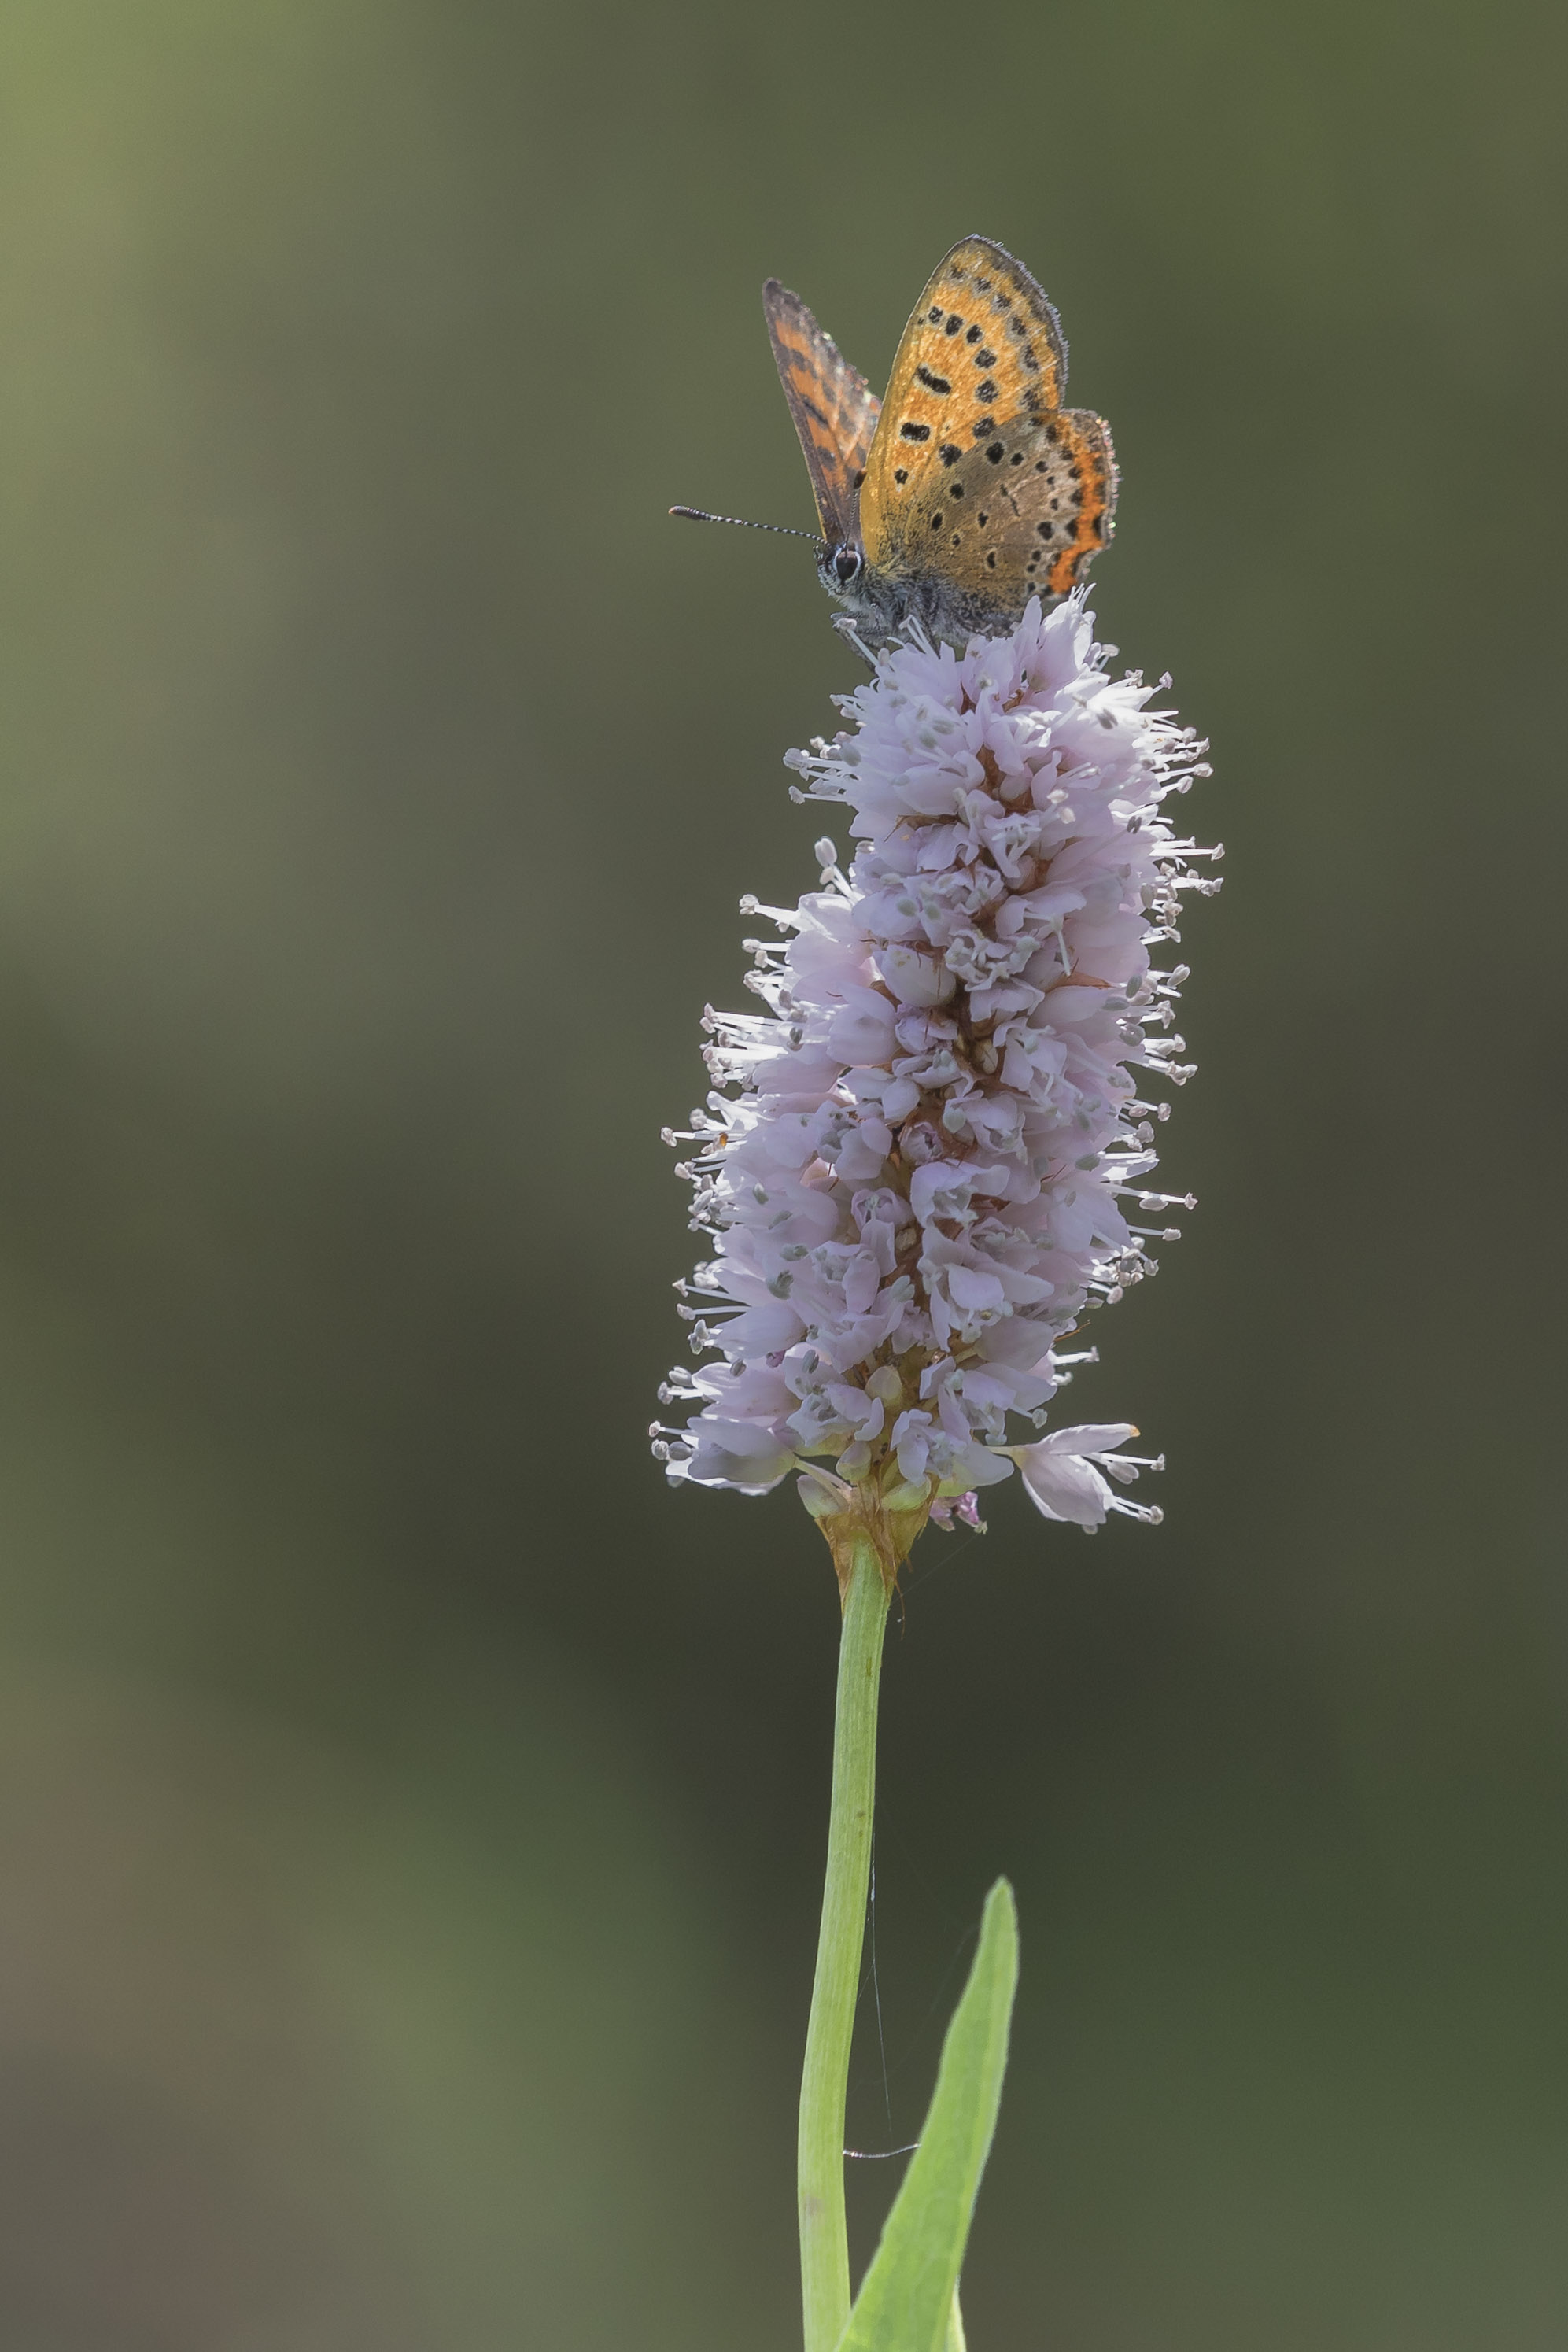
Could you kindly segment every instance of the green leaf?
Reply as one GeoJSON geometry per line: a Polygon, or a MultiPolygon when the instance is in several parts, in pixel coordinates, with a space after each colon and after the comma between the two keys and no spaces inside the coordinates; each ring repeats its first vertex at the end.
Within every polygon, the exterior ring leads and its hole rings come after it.
{"type": "Polygon", "coordinates": [[[1009,1885],[999,1879],[988,1895],[974,1967],[946,2037],[937,2081],[924,2130],[839,2347],[839,2352],[939,2352],[963,2337],[955,2298],[976,2198],[992,2138],[1000,2098],[1018,1968],[1016,1910],[1009,1885]]]}

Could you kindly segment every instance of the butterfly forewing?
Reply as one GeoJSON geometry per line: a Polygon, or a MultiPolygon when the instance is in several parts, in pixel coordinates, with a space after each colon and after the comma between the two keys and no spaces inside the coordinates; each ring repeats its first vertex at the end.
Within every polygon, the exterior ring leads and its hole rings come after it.
{"type": "Polygon", "coordinates": [[[971,236],[955,247],[932,276],[900,343],[861,495],[860,532],[869,562],[881,567],[906,537],[911,508],[929,494],[931,482],[1003,427],[1022,420],[1036,425],[1059,410],[1066,378],[1066,349],[1054,310],[1031,276],[996,244],[971,236]]]}
{"type": "Polygon", "coordinates": [[[765,284],[763,300],[773,352],[810,473],[823,537],[831,547],[856,541],[858,499],[881,405],[862,376],[848,363],[802,300],[775,279],[765,284]]]}

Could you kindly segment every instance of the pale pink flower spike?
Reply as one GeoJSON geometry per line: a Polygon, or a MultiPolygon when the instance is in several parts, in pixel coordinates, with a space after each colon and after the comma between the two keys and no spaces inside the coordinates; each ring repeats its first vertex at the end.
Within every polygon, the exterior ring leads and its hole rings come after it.
{"type": "Polygon", "coordinates": [[[1201,743],[1160,710],[1137,675],[1113,680],[1080,593],[1044,614],[1034,602],[1009,636],[973,640],[964,655],[917,640],[883,651],[869,682],[839,704],[846,724],[834,740],[789,756],[809,797],[844,808],[857,850],[846,872],[830,841],[818,844],[822,884],[790,910],[742,903],[779,935],[749,942],[756,1012],[706,1015],[713,1092],[688,1132],[695,1223],[713,1253],[682,1286],[698,1368],[672,1374],[660,1397],[694,1407],[684,1425],[653,1433],[671,1479],[764,1493],[792,1471],[819,1518],[870,1494],[887,1513],[919,1513],[964,1496],[1019,1472],[1041,1513],[1092,1530],[1113,1510],[1151,1522],[1161,1515],[1113,1491],[1155,1463],[1120,1454],[1131,1423],[1058,1429],[1030,1444],[1009,1443],[1009,1415],[1042,1425],[1058,1388],[1094,1350],[1065,1351],[1086,1315],[1156,1269],[1148,1246],[1176,1232],[1132,1219],[1193,1203],[1147,1188],[1166,1104],[1144,1097],[1145,1082],[1189,1076],[1171,1019],[1186,967],[1154,969],[1150,951],[1177,940],[1181,893],[1218,888],[1192,862],[1219,856],[1176,835],[1165,804],[1204,773],[1201,743]]]}

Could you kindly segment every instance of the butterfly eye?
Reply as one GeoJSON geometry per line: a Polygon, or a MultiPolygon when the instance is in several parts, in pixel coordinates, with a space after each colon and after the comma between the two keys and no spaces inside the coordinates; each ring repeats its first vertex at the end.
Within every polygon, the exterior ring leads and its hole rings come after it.
{"type": "Polygon", "coordinates": [[[840,546],[831,557],[831,567],[837,581],[842,585],[848,586],[859,576],[863,565],[863,557],[858,549],[849,546],[840,546]]]}

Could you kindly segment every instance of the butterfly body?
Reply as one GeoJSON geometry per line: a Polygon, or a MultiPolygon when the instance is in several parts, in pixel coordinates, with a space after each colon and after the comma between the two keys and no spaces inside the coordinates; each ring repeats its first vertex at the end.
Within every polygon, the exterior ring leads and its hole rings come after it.
{"type": "Polygon", "coordinates": [[[1067,351],[1054,310],[1029,272],[988,239],[966,237],[934,272],[900,343],[885,400],[879,404],[798,297],[770,279],[763,299],[778,365],[811,478],[822,534],[818,577],[852,617],[857,635],[873,647],[916,625],[933,637],[957,644],[1013,626],[1031,595],[1050,604],[1068,593],[1111,532],[1117,480],[1108,427],[1091,412],[1063,408],[1067,351]]]}

